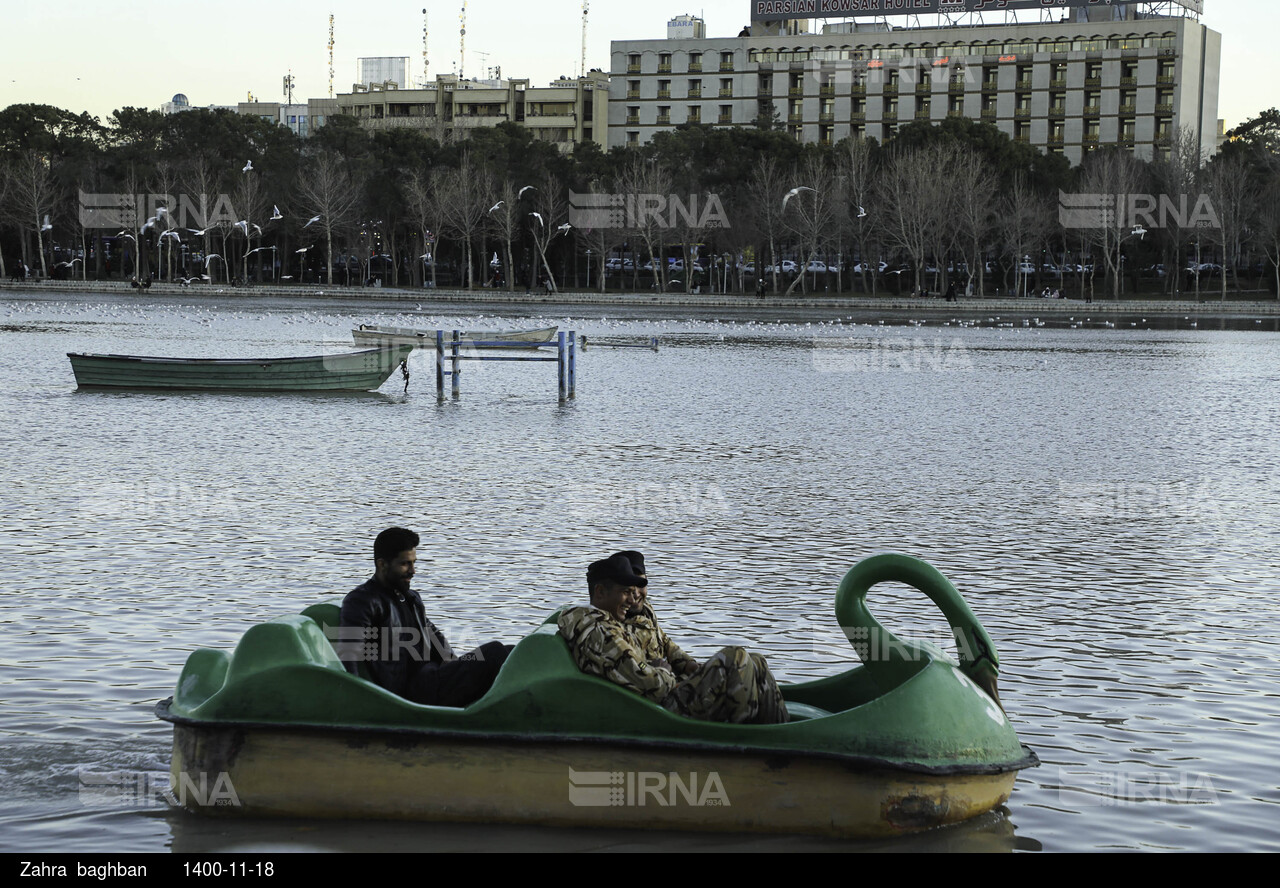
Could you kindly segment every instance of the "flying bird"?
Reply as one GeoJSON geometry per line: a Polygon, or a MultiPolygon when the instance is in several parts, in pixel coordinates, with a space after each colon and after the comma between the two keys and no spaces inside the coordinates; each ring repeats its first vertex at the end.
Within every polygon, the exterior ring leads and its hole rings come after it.
{"type": "Polygon", "coordinates": [[[523,186],[518,195],[518,199],[522,199],[526,191],[533,190],[538,190],[533,186],[523,186]]]}
{"type": "Polygon", "coordinates": [[[284,218],[280,211],[278,207],[273,205],[273,214],[271,217],[271,221],[278,221],[284,218]]]}
{"type": "Polygon", "coordinates": [[[195,236],[199,237],[204,236],[208,228],[199,230],[187,228],[188,232],[195,236]]]}
{"type": "Polygon", "coordinates": [[[296,254],[303,254],[307,252],[312,248],[310,247],[306,247],[308,248],[303,248],[295,251],[296,254]]]}
{"type": "Polygon", "coordinates": [[[543,225],[545,228],[542,215],[536,212],[528,214],[537,219],[540,225],[543,225]]]}
{"type": "Polygon", "coordinates": [[[858,209],[858,214],[857,218],[863,218],[867,217],[867,213],[863,207],[859,206],[858,209]]]}
{"type": "Polygon", "coordinates": [[[784,212],[790,200],[798,195],[803,191],[815,192],[815,189],[804,186],[800,186],[788,192],[784,197],[782,205],[784,212]]]}
{"type": "Polygon", "coordinates": [[[309,220],[303,227],[304,229],[317,222],[322,219],[322,215],[317,215],[309,220]]]}
{"type": "Polygon", "coordinates": [[[210,254],[206,257],[205,264],[207,270],[212,260],[223,258],[218,254],[210,254]]]}
{"type": "Polygon", "coordinates": [[[1144,239],[1147,232],[1147,230],[1140,225],[1135,225],[1130,234],[1132,236],[1137,236],[1140,240],[1144,239]]]}
{"type": "Polygon", "coordinates": [[[500,201],[489,209],[489,214],[493,213],[503,206],[504,201],[500,201]]]}
{"type": "Polygon", "coordinates": [[[253,170],[253,165],[250,159],[246,164],[242,170],[242,173],[246,173],[253,170]]]}
{"type": "Polygon", "coordinates": [[[50,216],[46,214],[44,218],[43,224],[41,228],[41,232],[45,232],[51,230],[53,226],[51,224],[50,220],[50,216]]]}
{"type": "Polygon", "coordinates": [[[567,222],[559,226],[557,230],[562,233],[566,233],[572,229],[572,225],[567,222]]]}

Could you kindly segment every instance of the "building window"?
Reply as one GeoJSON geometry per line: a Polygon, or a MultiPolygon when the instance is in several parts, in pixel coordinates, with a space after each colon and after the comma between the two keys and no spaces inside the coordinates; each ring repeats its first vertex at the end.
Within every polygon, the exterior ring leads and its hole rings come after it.
{"type": "Polygon", "coordinates": [[[702,81],[698,79],[690,79],[688,82],[688,98],[696,98],[701,97],[702,89],[702,81]]]}
{"type": "Polygon", "coordinates": [[[688,107],[687,118],[688,123],[701,123],[701,106],[693,105],[688,107]]]}
{"type": "Polygon", "coordinates": [[[659,73],[664,73],[672,71],[672,57],[670,53],[661,53],[659,56],[658,69],[659,73]]]}
{"type": "Polygon", "coordinates": [[[702,52],[693,52],[689,54],[689,65],[688,70],[691,72],[702,72],[702,52]]]}

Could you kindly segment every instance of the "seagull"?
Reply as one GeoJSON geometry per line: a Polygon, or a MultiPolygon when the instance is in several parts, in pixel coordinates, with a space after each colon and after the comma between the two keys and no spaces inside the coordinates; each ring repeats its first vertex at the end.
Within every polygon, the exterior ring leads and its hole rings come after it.
{"type": "Polygon", "coordinates": [[[253,170],[253,165],[251,160],[248,160],[244,168],[242,169],[242,173],[246,173],[253,170]]]}
{"type": "Polygon", "coordinates": [[[208,228],[199,230],[187,228],[188,232],[195,236],[199,237],[204,236],[208,228]]]}
{"type": "Polygon", "coordinates": [[[1140,225],[1135,225],[1131,231],[1129,236],[1137,236],[1140,240],[1145,238],[1147,230],[1140,225]]]}
{"type": "Polygon", "coordinates": [[[246,219],[236,223],[233,227],[239,229],[244,233],[247,238],[248,234],[248,226],[249,224],[246,219]]]}
{"type": "Polygon", "coordinates": [[[533,186],[524,186],[518,194],[518,199],[522,199],[526,191],[533,190],[538,190],[533,186]]]}
{"type": "Polygon", "coordinates": [[[46,214],[44,218],[43,224],[41,228],[41,232],[45,232],[51,230],[53,226],[51,224],[50,220],[50,216],[46,214]]]}
{"type": "Polygon", "coordinates": [[[782,206],[784,211],[789,201],[803,191],[815,192],[815,189],[804,186],[799,186],[788,192],[784,197],[782,206]]]}
{"type": "Polygon", "coordinates": [[[278,206],[273,206],[273,214],[271,217],[271,221],[278,221],[284,218],[280,212],[278,206]]]}
{"type": "Polygon", "coordinates": [[[537,219],[540,225],[542,225],[545,227],[542,216],[538,212],[534,212],[529,214],[531,216],[537,219]]]}
{"type": "Polygon", "coordinates": [[[206,258],[205,263],[207,270],[212,260],[223,258],[218,254],[209,254],[206,258]]]}
{"type": "Polygon", "coordinates": [[[572,229],[572,225],[567,222],[559,226],[557,230],[562,233],[566,233],[572,229]]]}
{"type": "Polygon", "coordinates": [[[166,207],[161,206],[156,208],[156,216],[153,218],[159,219],[164,217],[168,215],[168,211],[166,207]]]}
{"type": "Polygon", "coordinates": [[[858,214],[857,218],[863,218],[867,217],[867,213],[863,207],[859,206],[858,209],[858,214]]]}
{"type": "Polygon", "coordinates": [[[322,215],[317,215],[309,220],[303,227],[304,229],[317,222],[322,219],[322,215]]]}
{"type": "Polygon", "coordinates": [[[136,245],[136,238],[132,235],[124,231],[120,231],[115,237],[124,237],[134,241],[136,245]]]}
{"type": "Polygon", "coordinates": [[[176,230],[170,230],[163,232],[160,236],[160,240],[163,240],[167,238],[172,238],[180,242],[181,240],[180,236],[176,230]]]}
{"type": "Polygon", "coordinates": [[[306,247],[308,248],[303,248],[295,251],[296,254],[303,254],[307,252],[312,248],[310,247],[306,247]]]}
{"type": "Polygon", "coordinates": [[[491,214],[493,213],[503,206],[504,201],[500,201],[487,211],[491,214]]]}

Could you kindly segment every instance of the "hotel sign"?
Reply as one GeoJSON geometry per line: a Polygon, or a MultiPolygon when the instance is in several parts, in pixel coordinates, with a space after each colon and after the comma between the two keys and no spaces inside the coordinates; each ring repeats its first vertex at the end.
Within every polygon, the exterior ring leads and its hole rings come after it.
{"type": "MultiPolygon", "coordinates": [[[[751,0],[751,21],[766,22],[811,18],[841,18],[862,15],[902,15],[947,13],[957,14],[1071,7],[1084,8],[1113,6],[1113,0],[751,0]]],[[[1204,0],[1172,0],[1197,15],[1203,13],[1204,0]]]]}

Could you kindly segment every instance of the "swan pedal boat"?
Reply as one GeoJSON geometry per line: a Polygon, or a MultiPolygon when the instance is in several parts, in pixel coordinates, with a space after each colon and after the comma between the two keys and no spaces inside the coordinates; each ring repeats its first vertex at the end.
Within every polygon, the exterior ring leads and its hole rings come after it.
{"type": "Polygon", "coordinates": [[[156,705],[157,716],[173,724],[172,787],[181,804],[195,812],[227,816],[406,820],[805,834],[847,838],[891,837],[955,823],[989,812],[1009,799],[1018,771],[1040,764],[993,697],[999,660],[990,638],[950,582],[931,566],[906,555],[871,556],[847,573],[836,595],[836,616],[863,663],[835,676],[781,686],[791,719],[784,725],[744,725],[704,722],[679,716],[611,682],[579,671],[552,615],[514,649],[487,695],[463,709],[417,705],[345,671],[330,639],[338,638],[339,604],[326,603],[248,629],[233,654],[204,648],[190,654],[174,696],[156,705]],[[957,638],[958,663],[930,643],[900,640],[877,622],[866,607],[866,591],[879,582],[903,582],[929,595],[945,614],[957,638]]]}

